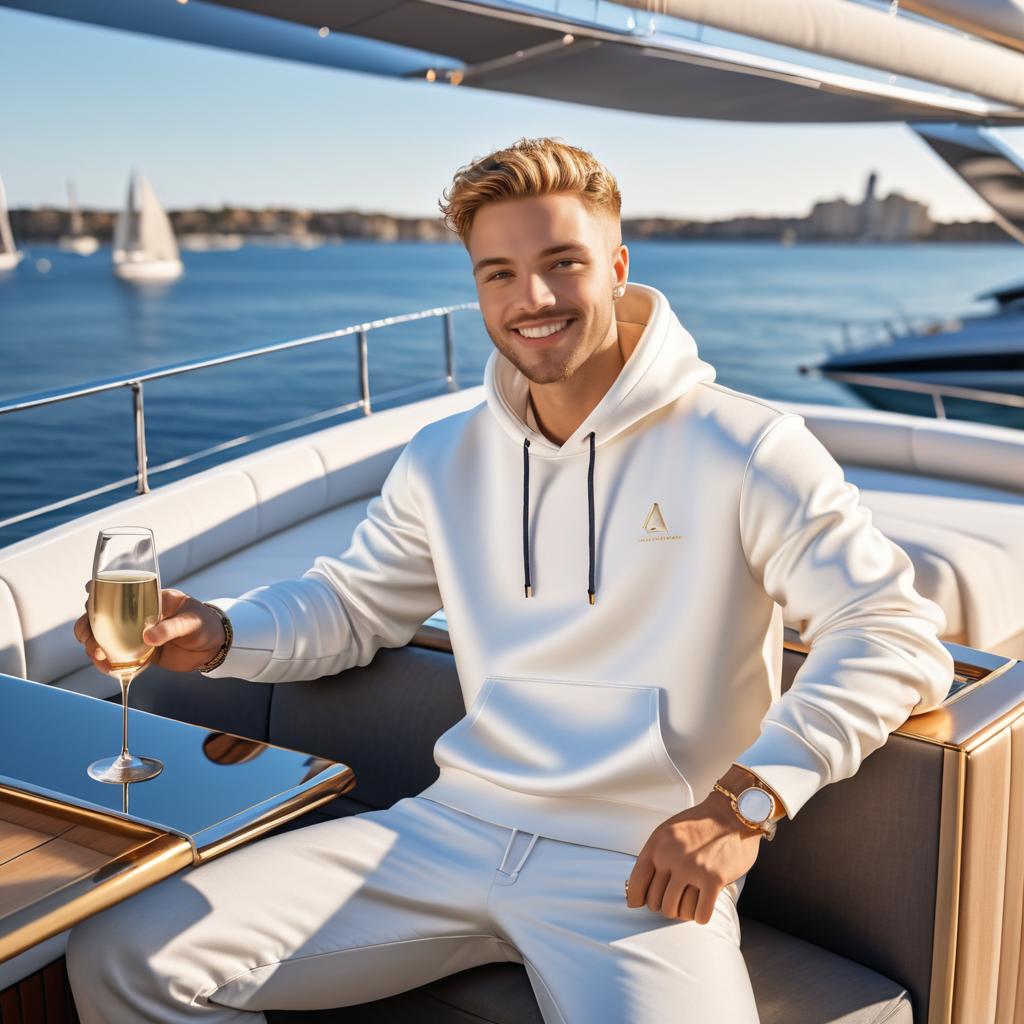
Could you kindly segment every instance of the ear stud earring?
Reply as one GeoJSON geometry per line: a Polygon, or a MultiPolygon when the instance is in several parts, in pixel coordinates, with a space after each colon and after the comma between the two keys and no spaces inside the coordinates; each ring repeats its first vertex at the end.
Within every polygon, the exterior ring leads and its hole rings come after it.
{"type": "Polygon", "coordinates": [[[613,297],[617,299],[623,297],[625,290],[625,285],[617,285],[613,290],[613,297]]]}

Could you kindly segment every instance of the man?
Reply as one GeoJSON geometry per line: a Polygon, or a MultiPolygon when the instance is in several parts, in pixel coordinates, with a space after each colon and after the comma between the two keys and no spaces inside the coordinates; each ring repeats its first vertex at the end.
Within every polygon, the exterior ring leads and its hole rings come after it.
{"type": "MultiPolygon", "coordinates": [[[[908,715],[938,706],[952,682],[952,658],[937,638],[945,627],[943,611],[914,591],[910,558],[878,531],[839,467],[798,416],[714,383],[715,374],[658,290],[629,283],[616,180],[589,153],[553,139],[524,140],[459,170],[443,211],[468,250],[485,325],[495,346],[485,373],[486,402],[426,426],[404,447],[343,556],[320,556],[303,576],[205,604],[176,590],[164,591],[165,618],[146,634],[166,668],[269,682],[316,678],[369,662],[381,646],[403,646],[427,616],[444,605],[468,713],[436,742],[437,782],[393,807],[308,827],[255,843],[134,897],[73,931],[68,966],[83,1024],[123,1021],[258,1021],[262,1010],[331,1007],[376,999],[490,960],[523,962],[547,1023],[680,1021],[755,1024],[757,1013],[741,951],[736,902],[759,847],[823,785],[850,776],[908,715]],[[788,691],[781,695],[782,609],[812,648],[788,691]]],[[[74,631],[103,667],[83,615],[74,631]]]]}

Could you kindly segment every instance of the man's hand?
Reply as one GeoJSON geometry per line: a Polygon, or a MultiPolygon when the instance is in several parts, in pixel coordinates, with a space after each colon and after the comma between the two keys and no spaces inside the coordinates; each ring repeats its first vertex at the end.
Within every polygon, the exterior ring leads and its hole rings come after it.
{"type": "Polygon", "coordinates": [[[763,833],[746,826],[739,820],[725,796],[714,790],[703,802],[668,819],[655,829],[640,852],[628,882],[627,907],[660,911],[669,918],[707,924],[711,919],[716,901],[723,888],[744,874],[756,859],[763,833]]]}
{"type": "MultiPolygon", "coordinates": [[[[217,654],[225,640],[224,626],[216,612],[196,599],[175,588],[164,588],[161,593],[162,620],[144,630],[143,640],[155,648],[150,664],[158,664],[167,669],[178,672],[190,672],[207,663],[217,654]]],[[[88,621],[88,595],[85,602],[86,612],[74,623],[73,632],[76,639],[82,643],[95,666],[105,673],[111,674],[111,666],[93,634],[88,621]]],[[[88,593],[91,589],[91,580],[84,585],[88,593]]]]}

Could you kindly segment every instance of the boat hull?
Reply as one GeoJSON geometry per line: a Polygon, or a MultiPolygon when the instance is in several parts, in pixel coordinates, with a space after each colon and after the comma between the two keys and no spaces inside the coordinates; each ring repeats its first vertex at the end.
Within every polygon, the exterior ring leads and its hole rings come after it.
{"type": "Polygon", "coordinates": [[[59,241],[58,246],[61,251],[84,256],[93,254],[99,249],[99,240],[93,236],[64,236],[59,241]]]}
{"type": "Polygon", "coordinates": [[[119,279],[132,282],[152,282],[173,280],[181,276],[184,268],[181,260],[148,260],[144,261],[136,261],[114,262],[114,273],[119,279]]]}

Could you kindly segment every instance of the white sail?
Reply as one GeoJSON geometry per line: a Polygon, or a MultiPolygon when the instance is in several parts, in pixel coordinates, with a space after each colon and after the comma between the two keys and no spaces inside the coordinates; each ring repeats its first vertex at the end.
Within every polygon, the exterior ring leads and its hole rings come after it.
{"type": "Polygon", "coordinates": [[[169,220],[146,177],[140,172],[133,172],[129,182],[125,206],[114,225],[113,258],[115,273],[124,279],[139,280],[164,280],[176,277],[182,272],[183,267],[179,257],[179,249],[169,220]]]}
{"type": "Polygon", "coordinates": [[[69,231],[72,236],[80,236],[84,234],[84,225],[81,211],[78,205],[73,184],[70,180],[67,184],[69,215],[69,231]]]}
{"type": "Polygon", "coordinates": [[[136,203],[135,174],[133,173],[129,180],[125,205],[119,214],[115,224],[113,239],[113,247],[115,263],[119,258],[119,254],[125,254],[130,251],[138,248],[138,239],[136,203]]]}
{"type": "Polygon", "coordinates": [[[85,233],[84,221],[78,203],[73,183],[69,179],[67,186],[69,217],[69,231],[59,239],[58,244],[62,251],[84,256],[90,255],[99,249],[99,240],[94,236],[85,233]]]}
{"type": "Polygon", "coordinates": [[[17,251],[14,241],[9,219],[6,196],[2,178],[0,178],[0,254],[9,254],[17,251]]]}
{"type": "Polygon", "coordinates": [[[144,175],[138,174],[138,196],[140,204],[139,223],[139,247],[151,258],[157,260],[171,260],[179,258],[179,249],[169,219],[157,199],[150,184],[144,175]]]}

